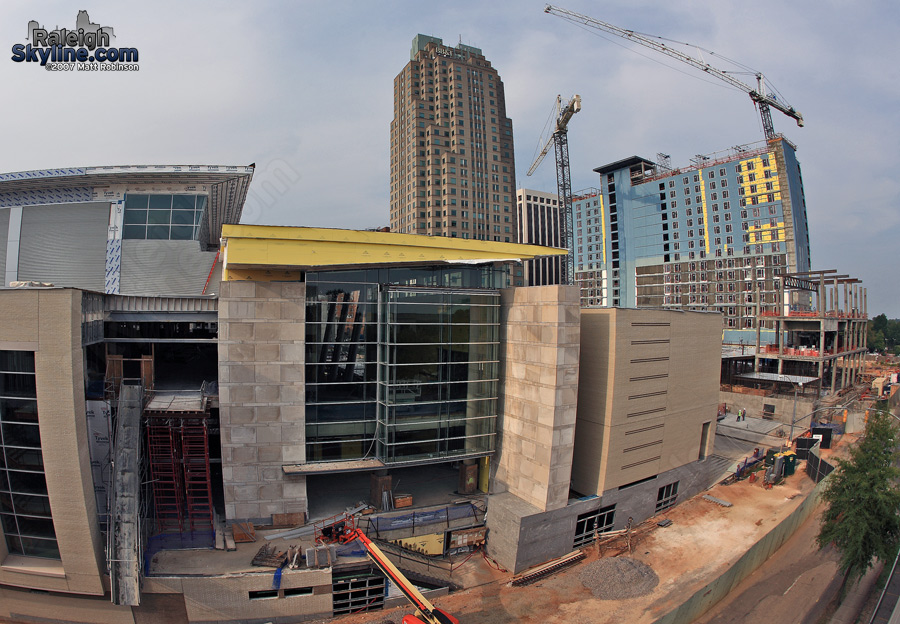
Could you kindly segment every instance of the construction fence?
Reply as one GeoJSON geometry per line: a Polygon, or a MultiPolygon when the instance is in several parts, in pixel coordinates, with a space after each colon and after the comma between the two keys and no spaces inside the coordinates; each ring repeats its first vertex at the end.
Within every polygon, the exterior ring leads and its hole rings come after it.
{"type": "Polygon", "coordinates": [[[722,599],[744,579],[754,571],[792,536],[797,529],[809,518],[816,508],[827,481],[823,478],[813,489],[799,507],[755,544],[729,568],[720,576],[701,588],[677,608],[655,620],[653,624],[690,624],[710,608],[722,599]]]}

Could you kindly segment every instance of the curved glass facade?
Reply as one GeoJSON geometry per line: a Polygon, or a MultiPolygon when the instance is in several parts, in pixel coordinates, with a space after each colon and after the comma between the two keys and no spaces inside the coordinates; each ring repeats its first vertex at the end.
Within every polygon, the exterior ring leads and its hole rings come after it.
{"type": "Polygon", "coordinates": [[[0,351],[0,523],[9,553],[40,558],[60,559],[49,501],[40,437],[36,394],[34,352],[20,351],[0,351]]]}

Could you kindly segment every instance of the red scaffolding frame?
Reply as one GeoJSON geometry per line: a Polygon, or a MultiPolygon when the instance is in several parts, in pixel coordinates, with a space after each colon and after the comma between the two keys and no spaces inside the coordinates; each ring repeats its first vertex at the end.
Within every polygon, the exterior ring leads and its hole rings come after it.
{"type": "Polygon", "coordinates": [[[213,530],[214,520],[210,468],[207,418],[194,416],[157,416],[149,415],[146,424],[150,477],[152,485],[155,518],[158,532],[213,530]]]}

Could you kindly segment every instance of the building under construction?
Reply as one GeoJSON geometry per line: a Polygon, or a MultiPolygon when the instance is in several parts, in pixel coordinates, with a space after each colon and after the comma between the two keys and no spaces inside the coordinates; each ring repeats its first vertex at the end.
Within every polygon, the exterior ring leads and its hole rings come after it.
{"type": "Polygon", "coordinates": [[[810,270],[809,236],[802,179],[794,145],[780,135],[770,140],[696,158],[687,166],[674,168],[661,157],[656,162],[635,156],[593,169],[600,176],[598,188],[577,193],[574,199],[576,272],[586,306],[643,307],[713,310],[723,314],[725,343],[753,344],[758,334],[764,343],[775,342],[775,325],[756,314],[777,312],[780,276],[810,270]]]}
{"type": "Polygon", "coordinates": [[[131,622],[172,604],[185,621],[305,620],[381,606],[387,601],[385,580],[357,548],[323,543],[329,519],[355,509],[369,537],[399,542],[383,550],[424,586],[456,587],[461,582],[432,559],[484,544],[487,554],[513,573],[562,555],[603,533],[650,517],[703,489],[722,467],[710,461],[714,436],[721,321],[718,313],[653,310],[598,310],[582,315],[576,286],[505,287],[512,264],[562,253],[558,248],[379,232],[237,225],[253,170],[245,167],[126,167],[19,173],[0,177],[0,258],[10,287],[0,290],[0,617],[51,617],[77,608],[80,621],[131,622]],[[38,604],[28,590],[51,592],[38,604]]]}

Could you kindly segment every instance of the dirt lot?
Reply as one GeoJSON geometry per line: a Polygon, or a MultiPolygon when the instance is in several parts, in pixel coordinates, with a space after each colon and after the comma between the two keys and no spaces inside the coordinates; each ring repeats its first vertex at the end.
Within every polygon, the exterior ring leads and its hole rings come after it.
{"type": "MultiPolygon", "coordinates": [[[[500,575],[480,586],[437,599],[436,604],[466,624],[502,624],[506,622],[613,623],[649,623],[676,607],[705,584],[723,572],[750,547],[797,507],[815,485],[804,473],[799,471],[782,485],[766,491],[757,483],[745,481],[729,486],[718,486],[707,493],[734,505],[726,508],[697,497],[674,508],[664,515],[674,523],[666,528],[655,528],[644,536],[630,556],[635,560],[650,567],[659,579],[658,585],[647,595],[621,600],[603,600],[595,597],[578,577],[599,556],[597,547],[588,548],[586,560],[526,587],[515,588],[508,585],[509,575],[500,575]]],[[[360,613],[337,620],[343,624],[398,623],[411,610],[407,607],[374,613],[360,613]]],[[[466,565],[482,567],[476,574],[490,579],[488,564],[482,557],[473,557],[466,565]]],[[[790,572],[770,588],[775,595],[784,592],[793,581],[790,572]]],[[[745,608],[751,608],[761,596],[748,596],[745,608]]],[[[831,574],[833,568],[822,567],[819,576],[831,574]]],[[[805,572],[795,566],[796,577],[805,572]]],[[[606,557],[615,553],[608,549],[606,557]]]]}

